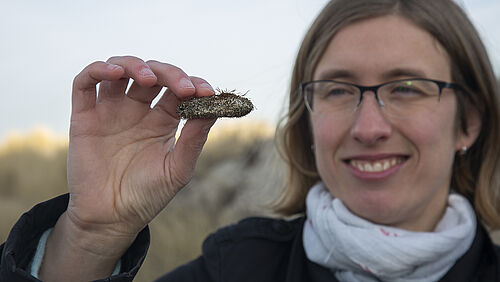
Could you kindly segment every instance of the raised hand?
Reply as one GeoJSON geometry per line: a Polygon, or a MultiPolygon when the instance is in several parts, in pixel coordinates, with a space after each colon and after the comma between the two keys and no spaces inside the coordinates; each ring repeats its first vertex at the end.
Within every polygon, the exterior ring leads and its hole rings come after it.
{"type": "MultiPolygon", "coordinates": [[[[89,65],[75,78],[73,86],[72,109],[68,158],[68,180],[70,199],[67,211],[61,216],[48,242],[47,257],[64,255],[48,248],[65,242],[82,251],[106,258],[109,262],[117,259],[132,242],[138,232],[154,218],[192,177],[195,165],[209,131],[215,120],[191,120],[187,121],[177,141],[175,135],[179,122],[176,107],[180,100],[190,96],[205,96],[215,94],[210,85],[203,79],[189,76],[175,66],[155,61],[146,62],[134,57],[114,57],[105,62],[96,62],[89,65]],[[160,100],[151,108],[152,101],[159,94],[163,87],[167,88],[160,100]],[[129,79],[134,81],[125,94],[129,79]],[[99,92],[95,89],[99,83],[99,92]]],[[[48,268],[42,272],[50,277],[48,268]]]]}

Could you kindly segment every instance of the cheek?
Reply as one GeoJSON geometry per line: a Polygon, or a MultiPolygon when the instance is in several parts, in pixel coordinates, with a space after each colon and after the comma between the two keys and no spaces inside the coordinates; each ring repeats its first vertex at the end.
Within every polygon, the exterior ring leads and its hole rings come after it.
{"type": "Polygon", "coordinates": [[[415,151],[413,155],[415,158],[417,166],[415,170],[419,176],[430,179],[434,179],[438,185],[445,183],[450,176],[451,170],[455,155],[455,149],[457,140],[454,119],[448,117],[453,117],[456,112],[453,111],[439,113],[439,116],[431,115],[424,119],[416,120],[405,126],[399,127],[404,139],[408,140],[415,151]]]}
{"type": "Polygon", "coordinates": [[[313,138],[315,146],[320,146],[326,142],[327,142],[327,140],[331,138],[329,135],[328,124],[324,119],[318,118],[312,118],[311,121],[312,130],[313,138]]]}
{"type": "Polygon", "coordinates": [[[455,116],[455,111],[450,110],[427,116],[426,118],[418,119],[413,121],[409,124],[399,126],[402,134],[416,146],[417,150],[436,150],[438,147],[441,148],[440,152],[445,153],[449,150],[454,151],[455,144],[457,141],[456,127],[454,118],[449,118],[455,116]]]}
{"type": "Polygon", "coordinates": [[[415,145],[418,150],[426,148],[432,148],[440,145],[445,138],[448,139],[449,133],[449,129],[441,124],[434,122],[431,120],[423,120],[425,121],[414,122],[410,125],[403,126],[401,132],[405,135],[407,140],[409,140],[415,145]]]}
{"type": "Polygon", "coordinates": [[[329,166],[330,162],[332,162],[336,151],[346,137],[347,136],[346,132],[348,127],[346,122],[341,122],[319,117],[311,119],[315,156],[317,164],[319,170],[325,169],[325,166],[329,166]]]}
{"type": "Polygon", "coordinates": [[[326,119],[319,117],[311,118],[311,123],[313,138],[313,142],[316,150],[324,150],[333,140],[331,139],[336,139],[332,135],[332,125],[328,123],[326,119]]]}

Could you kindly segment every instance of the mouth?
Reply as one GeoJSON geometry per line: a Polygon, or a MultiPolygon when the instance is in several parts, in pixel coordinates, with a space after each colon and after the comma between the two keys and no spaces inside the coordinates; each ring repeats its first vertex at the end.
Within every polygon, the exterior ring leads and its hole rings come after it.
{"type": "Polygon", "coordinates": [[[402,156],[391,156],[381,157],[383,156],[375,157],[374,156],[364,157],[360,156],[358,157],[346,159],[344,161],[350,168],[352,170],[358,174],[379,174],[386,174],[395,171],[402,166],[402,164],[410,157],[406,156],[402,156]]]}

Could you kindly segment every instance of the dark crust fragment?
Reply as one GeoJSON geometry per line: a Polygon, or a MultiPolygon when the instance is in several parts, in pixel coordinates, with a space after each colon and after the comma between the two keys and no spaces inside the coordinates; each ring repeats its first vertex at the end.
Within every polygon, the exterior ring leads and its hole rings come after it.
{"type": "Polygon", "coordinates": [[[206,97],[197,97],[180,103],[177,108],[177,111],[181,119],[207,119],[223,117],[241,117],[246,115],[251,112],[254,108],[253,104],[249,99],[237,94],[229,92],[222,92],[218,94],[206,97]]]}

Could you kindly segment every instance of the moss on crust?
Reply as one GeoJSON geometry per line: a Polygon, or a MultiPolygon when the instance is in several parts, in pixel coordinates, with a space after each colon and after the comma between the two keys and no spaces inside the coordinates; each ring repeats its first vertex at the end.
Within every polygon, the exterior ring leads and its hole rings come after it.
{"type": "Polygon", "coordinates": [[[180,103],[177,108],[177,111],[180,117],[184,119],[206,119],[224,117],[241,117],[246,115],[251,112],[254,108],[253,104],[249,99],[237,94],[230,92],[221,92],[218,94],[206,97],[198,97],[187,100],[180,103]]]}

